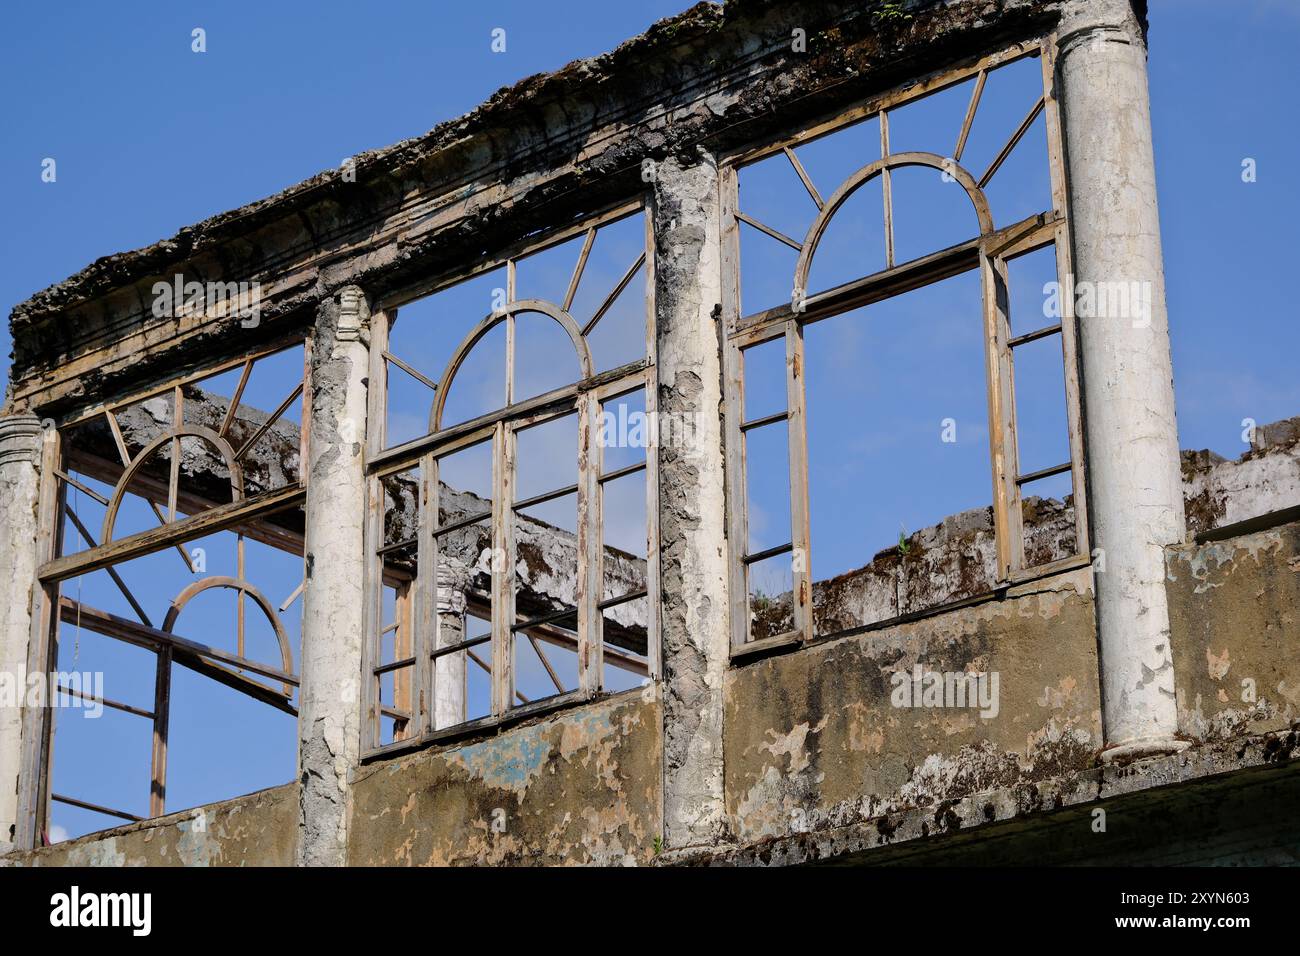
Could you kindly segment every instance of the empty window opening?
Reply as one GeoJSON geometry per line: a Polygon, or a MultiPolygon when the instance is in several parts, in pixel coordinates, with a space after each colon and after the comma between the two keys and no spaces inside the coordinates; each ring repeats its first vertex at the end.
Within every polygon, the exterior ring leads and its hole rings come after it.
{"type": "Polygon", "coordinates": [[[657,665],[647,636],[656,560],[652,499],[655,475],[651,425],[653,368],[652,261],[644,214],[639,207],[621,209],[523,246],[519,251],[415,302],[379,310],[372,322],[372,388],[383,399],[370,440],[370,494],[384,498],[383,517],[372,519],[371,579],[367,750],[492,725],[512,716],[637,685],[653,676],[657,665]],[[409,628],[393,624],[380,592],[408,592],[409,628]],[[388,662],[385,627],[403,635],[402,657],[388,662]],[[392,566],[400,547],[411,550],[398,581],[392,566]],[[411,494],[394,496],[389,487],[398,477],[413,484],[411,494]],[[410,668],[405,692],[385,678],[410,668]],[[420,384],[423,390],[394,389],[398,380],[420,384]]]}
{"type": "Polygon", "coordinates": [[[723,171],[724,253],[736,267],[724,271],[727,333],[729,533],[732,543],[733,643],[736,648],[839,634],[993,593],[1011,583],[1086,560],[1086,521],[1075,504],[1082,466],[1072,306],[1053,286],[1069,269],[1057,113],[1043,80],[1050,49],[1026,47],[995,54],[916,90],[894,93],[779,142],[763,144],[738,155],[723,171]]]}
{"type": "Polygon", "coordinates": [[[51,745],[31,788],[41,838],[51,842],[284,783],[292,778],[295,759],[301,597],[305,585],[302,544],[304,496],[302,412],[306,389],[306,350],[300,345],[259,353],[121,401],[67,423],[59,431],[54,558],[39,569],[46,598],[56,610],[39,654],[48,660],[57,707],[44,709],[41,732],[51,745]]]}

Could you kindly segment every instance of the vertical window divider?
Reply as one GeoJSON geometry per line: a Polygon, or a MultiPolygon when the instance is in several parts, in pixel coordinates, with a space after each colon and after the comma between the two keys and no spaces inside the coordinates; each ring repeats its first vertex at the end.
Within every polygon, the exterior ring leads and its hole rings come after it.
{"type": "MultiPolygon", "coordinates": [[[[892,179],[890,167],[886,166],[881,173],[883,199],[884,231],[887,268],[893,268],[895,263],[892,191],[892,179]]],[[[883,109],[879,113],[879,128],[881,152],[881,158],[886,159],[891,155],[888,111],[883,109]]]]}
{"type": "Polygon", "coordinates": [[[380,677],[375,674],[375,667],[382,659],[382,644],[383,558],[379,551],[383,544],[384,499],[382,481],[378,476],[372,475],[367,478],[369,495],[363,533],[367,556],[367,575],[364,623],[368,652],[362,688],[362,704],[366,717],[362,729],[367,749],[380,746],[382,723],[379,712],[381,697],[379,690],[380,677]]]}
{"type": "Polygon", "coordinates": [[[438,570],[440,562],[438,544],[435,532],[439,522],[438,506],[440,481],[438,463],[435,454],[431,452],[422,457],[420,469],[421,481],[417,535],[417,575],[411,586],[414,591],[414,637],[412,643],[415,674],[412,729],[414,735],[420,735],[433,727],[432,715],[436,713],[436,677],[432,651],[441,644],[442,619],[438,612],[438,570]]]}
{"type": "MultiPolygon", "coordinates": [[[[304,489],[307,485],[310,444],[310,427],[313,396],[311,370],[315,338],[314,333],[310,331],[303,338],[303,364],[299,446],[299,483],[304,489]]],[[[371,411],[375,406],[374,385],[369,384],[367,396],[367,431],[370,427],[371,411]]],[[[224,427],[228,428],[238,403],[233,397],[227,412],[227,421],[224,427]]],[[[240,393],[245,384],[252,365],[250,361],[245,364],[241,378],[240,393]]],[[[386,386],[378,395],[380,423],[383,419],[383,397],[386,393],[386,386]]],[[[372,326],[382,326],[386,336],[388,323],[381,317],[378,321],[372,320],[372,326]]],[[[386,382],[386,367],[381,355],[379,366],[385,370],[385,377],[382,381],[386,382]]],[[[369,371],[374,372],[374,361],[370,359],[369,371]]],[[[382,449],[382,440],[374,447],[382,449]]],[[[375,381],[372,375],[368,382],[375,381]]],[[[306,567],[304,559],[304,581],[306,567]]],[[[190,563],[186,555],[186,564],[190,563]]]]}
{"type": "MultiPolygon", "coordinates": [[[[367,511],[363,528],[363,539],[367,556],[367,571],[365,613],[365,631],[369,649],[362,688],[362,703],[366,717],[362,731],[367,749],[379,746],[382,734],[380,679],[374,672],[375,665],[382,659],[383,597],[383,558],[379,551],[384,545],[384,500],[382,479],[369,474],[367,511]]],[[[390,328],[396,317],[396,309],[375,311],[371,318],[367,400],[366,447],[367,459],[372,458],[384,448],[386,427],[387,365],[383,357],[388,344],[390,328]]],[[[309,401],[304,397],[303,423],[310,421],[311,411],[309,401]]],[[[303,469],[305,478],[309,460],[304,454],[303,469]]]]}
{"type": "Polygon", "coordinates": [[[986,245],[982,244],[980,258],[985,336],[990,447],[993,476],[995,534],[998,554],[998,578],[1006,581],[1024,565],[1023,532],[1019,490],[1014,391],[1006,315],[1007,285],[1005,260],[989,256],[986,245]]]}
{"type": "Polygon", "coordinates": [[[589,391],[579,395],[577,400],[578,420],[577,567],[578,578],[576,591],[579,686],[586,697],[594,696],[601,688],[603,676],[603,644],[599,605],[603,586],[603,543],[601,529],[603,510],[603,490],[597,481],[603,466],[603,447],[598,439],[596,416],[599,405],[596,394],[589,391]]]}
{"type": "Polygon", "coordinates": [[[514,646],[512,626],[516,618],[514,581],[515,559],[514,521],[515,451],[516,443],[513,425],[502,420],[495,426],[493,438],[493,478],[494,482],[492,580],[494,596],[492,611],[493,658],[491,675],[492,685],[492,714],[498,718],[509,713],[514,692],[514,646]]]}
{"type": "Polygon", "coordinates": [[[645,372],[644,397],[647,420],[651,425],[646,447],[647,591],[647,671],[650,682],[658,681],[661,671],[660,614],[659,610],[660,594],[658,459],[660,425],[657,409],[657,335],[655,285],[656,265],[653,217],[647,214],[643,216],[646,257],[644,273],[646,285],[646,347],[647,367],[645,372]]]}
{"type": "Polygon", "coordinates": [[[506,319],[506,342],[505,346],[506,356],[505,385],[505,407],[510,407],[514,402],[515,374],[516,317],[512,307],[515,302],[517,282],[517,268],[515,259],[508,259],[506,265],[507,282],[506,293],[507,310],[506,319]]]}
{"type": "Polygon", "coordinates": [[[1091,555],[1086,486],[1086,458],[1079,372],[1078,330],[1073,293],[1072,245],[1068,196],[1066,181],[1060,108],[1056,93],[1056,36],[1050,35],[1042,41],[1040,58],[1043,80],[1047,147],[1053,200],[1060,217],[1055,232],[1055,251],[1061,316],[1060,320],[1065,379],[1067,421],[1071,459],[1077,550],[1080,555],[1091,555]]]}
{"type": "Polygon", "coordinates": [[[733,651],[742,649],[748,640],[748,572],[743,560],[747,547],[747,499],[745,479],[745,441],[741,429],[744,406],[743,356],[739,346],[729,333],[739,319],[741,310],[740,293],[738,222],[735,215],[738,202],[738,176],[735,164],[728,164],[719,169],[721,265],[721,287],[724,352],[724,400],[726,405],[724,454],[726,474],[730,632],[733,651]]]}
{"type": "Polygon", "coordinates": [[[813,609],[810,561],[810,536],[809,473],[807,455],[804,373],[805,362],[803,329],[795,316],[786,323],[787,429],[791,503],[792,565],[792,604],[794,628],[808,641],[813,637],[813,609]]]}

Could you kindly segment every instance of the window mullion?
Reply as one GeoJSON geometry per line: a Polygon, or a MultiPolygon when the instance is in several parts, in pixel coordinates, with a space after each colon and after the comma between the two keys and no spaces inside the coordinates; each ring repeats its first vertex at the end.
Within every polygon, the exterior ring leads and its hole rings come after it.
{"type": "Polygon", "coordinates": [[[375,672],[382,659],[383,625],[382,621],[383,559],[380,548],[383,544],[384,498],[381,479],[372,475],[367,481],[369,492],[363,539],[367,554],[367,573],[364,630],[366,637],[366,660],[361,698],[364,716],[362,728],[363,752],[380,746],[381,734],[379,679],[375,672]]]}
{"type": "MultiPolygon", "coordinates": [[[[749,639],[747,586],[748,574],[743,558],[748,546],[745,462],[745,439],[740,428],[744,410],[743,358],[739,342],[727,333],[723,344],[725,421],[724,455],[727,485],[727,532],[729,540],[729,609],[732,650],[737,652],[749,639]]],[[[738,202],[738,179],[735,165],[720,169],[720,200],[722,263],[721,291],[724,331],[730,333],[740,318],[739,235],[735,213],[738,202]]]]}
{"type": "Polygon", "coordinates": [[[506,715],[510,709],[514,691],[514,645],[512,625],[515,619],[515,590],[514,586],[515,552],[513,503],[515,479],[515,435],[512,427],[503,421],[496,426],[493,441],[493,475],[494,479],[492,581],[493,594],[492,609],[493,652],[492,657],[492,714],[498,717],[506,715]]]}
{"type": "Polygon", "coordinates": [[[432,649],[441,645],[442,616],[438,614],[439,549],[435,531],[438,519],[440,490],[438,459],[430,452],[422,460],[420,468],[421,486],[418,515],[417,570],[412,654],[415,658],[411,736],[420,736],[435,725],[432,716],[436,713],[436,681],[433,674],[432,649]]]}
{"type": "Polygon", "coordinates": [[[812,586],[810,567],[810,510],[809,506],[804,373],[805,363],[803,330],[796,319],[791,319],[786,328],[787,429],[791,503],[792,577],[793,592],[792,597],[794,627],[807,641],[813,637],[812,586]]]}
{"type": "Polygon", "coordinates": [[[982,281],[991,465],[994,495],[994,524],[998,558],[998,578],[1004,581],[1024,566],[1023,532],[1019,485],[1013,373],[1011,350],[1008,344],[1009,323],[1006,310],[1009,297],[1005,260],[990,258],[982,249],[980,269],[982,281]]]}
{"type": "Polygon", "coordinates": [[[598,480],[603,464],[603,448],[598,437],[596,415],[599,405],[594,395],[587,393],[578,398],[577,584],[576,591],[579,687],[589,697],[601,690],[603,673],[603,645],[599,606],[603,580],[603,545],[601,529],[603,491],[598,480]]]}

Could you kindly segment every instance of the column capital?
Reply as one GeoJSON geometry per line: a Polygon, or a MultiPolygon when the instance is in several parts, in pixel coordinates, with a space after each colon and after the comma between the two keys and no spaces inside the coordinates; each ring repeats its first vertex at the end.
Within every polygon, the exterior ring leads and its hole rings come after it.
{"type": "Polygon", "coordinates": [[[34,466],[39,465],[42,443],[42,420],[34,415],[24,413],[0,416],[0,467],[15,462],[26,462],[34,466]]]}
{"type": "Polygon", "coordinates": [[[1066,6],[1058,29],[1056,44],[1059,57],[1064,57],[1081,47],[1111,42],[1145,47],[1145,34],[1129,0],[1076,0],[1066,6]]]}
{"type": "Polygon", "coordinates": [[[338,307],[337,336],[338,341],[360,341],[369,332],[370,308],[369,301],[364,291],[357,285],[349,285],[340,289],[337,294],[338,307]]]}

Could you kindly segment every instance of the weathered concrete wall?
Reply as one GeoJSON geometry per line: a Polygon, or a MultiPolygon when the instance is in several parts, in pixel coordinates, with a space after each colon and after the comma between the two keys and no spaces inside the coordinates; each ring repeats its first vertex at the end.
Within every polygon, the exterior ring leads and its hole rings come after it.
{"type": "Polygon", "coordinates": [[[421,752],[361,767],[353,784],[348,854],[349,865],[540,865],[573,864],[626,865],[650,862],[662,833],[662,792],[661,703],[650,689],[645,694],[627,693],[507,730],[483,741],[421,752]]]}
{"type": "Polygon", "coordinates": [[[1291,524],[1225,541],[1169,549],[1166,560],[1180,733],[1200,741],[1286,728],[1300,719],[1300,524],[1291,524]]]}
{"type": "Polygon", "coordinates": [[[1250,449],[1234,460],[1228,460],[1210,451],[1183,451],[1181,462],[1189,533],[1199,534],[1300,505],[1300,416],[1259,426],[1255,431],[1250,449]]]}
{"type": "Polygon", "coordinates": [[[725,686],[726,809],[741,841],[748,841],[875,818],[904,808],[923,806],[1091,766],[1102,744],[1095,625],[1086,569],[1017,597],[854,637],[842,638],[730,670],[725,686]],[[892,673],[910,673],[917,664],[930,671],[998,673],[998,713],[984,719],[976,709],[894,707],[892,673]]]}
{"type": "MultiPolygon", "coordinates": [[[[1066,809],[1026,817],[945,838],[919,840],[836,859],[835,865],[902,866],[1300,866],[1300,819],[1293,811],[1300,797],[1300,762],[1284,758],[1267,766],[1229,775],[1189,778],[1180,786],[1157,786],[1118,795],[1112,778],[1098,771],[1083,776],[1099,799],[1081,801],[1066,809]],[[1105,810],[1105,831],[1097,830],[1097,808],[1105,810]]],[[[1159,776],[1146,766],[1152,784],[1159,776]]]]}
{"type": "Polygon", "coordinates": [[[0,865],[61,866],[292,866],[296,860],[298,803],[296,784],[289,784],[222,802],[100,832],[33,851],[18,851],[0,858],[0,865]]]}
{"type": "Polygon", "coordinates": [[[930,807],[903,810],[878,819],[708,851],[663,854],[656,862],[660,865],[777,866],[826,862],[835,864],[984,865],[1023,864],[1219,864],[1254,865],[1287,863],[1297,856],[1297,828],[1280,818],[1293,804],[1300,772],[1300,731],[1291,730],[1193,746],[1177,754],[1151,757],[1126,764],[1109,764],[969,795],[930,807]],[[1106,833],[1093,831],[1098,809],[1106,811],[1106,833]],[[1272,815],[1262,827],[1259,815],[1272,815]]]}
{"type": "MultiPolygon", "coordinates": [[[[740,841],[731,849],[671,855],[665,862],[797,863],[863,853],[862,863],[926,857],[925,839],[1018,820],[996,838],[971,834],[967,862],[1027,862],[1030,846],[1060,841],[1033,821],[1039,813],[1181,784],[1256,766],[1290,763],[1300,719],[1300,522],[1216,542],[1166,548],[1166,568],[1180,734],[1194,749],[1121,767],[1097,768],[1102,741],[1095,622],[1091,598],[1084,589],[1043,590],[853,637],[836,639],[730,670],[726,686],[727,809],[740,841]],[[919,664],[931,670],[999,673],[998,714],[985,720],[973,709],[894,707],[890,676],[919,664]],[[876,859],[866,850],[916,843],[917,849],[876,859]],[[1243,679],[1251,679],[1256,699],[1243,701],[1243,679]]],[[[1270,835],[1224,824],[1200,827],[1223,851],[1199,851],[1182,841],[1162,848],[1135,838],[1125,844],[1134,861],[1205,862],[1236,853],[1243,861],[1289,861],[1298,851],[1294,833],[1270,835]]],[[[1119,859],[1081,840],[1057,862],[1119,859]]],[[[1152,798],[1155,817],[1175,798],[1152,798]]],[[[1051,581],[1087,581],[1087,569],[1051,581]]],[[[1273,468],[1289,469],[1290,457],[1275,457],[1273,468]]],[[[1204,822],[1215,815],[1199,804],[1204,822]]]]}

